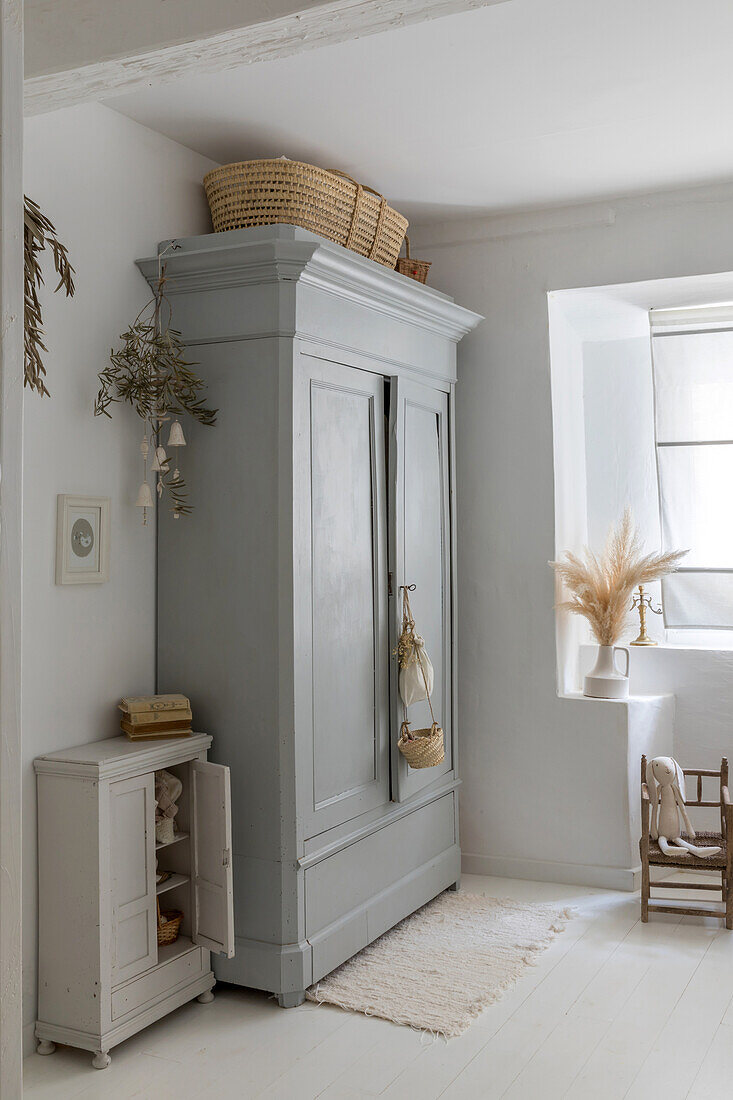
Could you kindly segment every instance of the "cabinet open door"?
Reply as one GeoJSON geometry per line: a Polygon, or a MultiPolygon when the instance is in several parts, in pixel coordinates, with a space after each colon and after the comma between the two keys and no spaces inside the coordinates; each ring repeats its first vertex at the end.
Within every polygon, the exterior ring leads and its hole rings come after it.
{"type": "Polygon", "coordinates": [[[230,958],[234,955],[233,885],[232,877],[230,771],[227,767],[195,759],[192,764],[193,893],[194,905],[192,936],[194,943],[230,958]]]}
{"type": "MultiPolygon", "coordinates": [[[[398,668],[392,657],[392,684],[393,772],[392,799],[401,803],[438,779],[453,768],[452,663],[452,599],[449,401],[447,393],[400,377],[391,379],[389,448],[390,480],[394,492],[390,503],[390,567],[393,575],[390,623],[393,653],[400,633],[402,604],[400,585],[415,584],[410,600],[417,631],[423,637],[434,668],[433,709],[445,735],[445,760],[435,767],[416,770],[410,768],[396,746],[404,711],[397,686],[398,668]]],[[[410,706],[408,716],[412,729],[427,728],[432,724],[428,704],[424,701],[410,706]]]]}

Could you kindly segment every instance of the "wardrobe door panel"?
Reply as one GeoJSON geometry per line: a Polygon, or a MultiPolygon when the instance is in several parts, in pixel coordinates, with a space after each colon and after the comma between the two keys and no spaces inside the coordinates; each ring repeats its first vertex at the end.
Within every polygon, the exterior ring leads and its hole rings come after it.
{"type": "MultiPolygon", "coordinates": [[[[435,716],[445,735],[445,761],[439,766],[418,770],[410,768],[395,746],[403,713],[397,682],[397,663],[393,661],[393,724],[395,732],[393,798],[401,802],[452,769],[452,674],[450,494],[448,394],[398,377],[391,383],[390,448],[390,483],[395,487],[391,511],[393,592],[392,631],[395,646],[400,631],[401,585],[416,585],[409,597],[417,631],[424,639],[435,673],[431,701],[435,716]]],[[[407,716],[413,729],[429,728],[432,721],[427,700],[411,705],[407,716]]]]}
{"type": "Polygon", "coordinates": [[[305,675],[296,684],[297,737],[299,741],[299,781],[308,777],[304,802],[305,836],[312,836],[389,801],[387,584],[386,577],[386,515],[383,423],[383,383],[380,376],[304,355],[295,398],[303,431],[296,433],[295,476],[306,531],[302,532],[303,570],[294,596],[302,628],[295,633],[307,643],[295,657],[305,675]]]}

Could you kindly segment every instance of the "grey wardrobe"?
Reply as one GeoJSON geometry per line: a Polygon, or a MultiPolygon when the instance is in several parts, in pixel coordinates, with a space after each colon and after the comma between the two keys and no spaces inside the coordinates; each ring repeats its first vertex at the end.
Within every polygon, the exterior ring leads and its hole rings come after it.
{"type": "MultiPolygon", "coordinates": [[[[181,331],[220,417],[215,427],[186,426],[188,446],[182,457],[195,511],[177,522],[163,511],[159,521],[159,604],[158,691],[183,691],[192,698],[197,727],[214,735],[215,758],[231,768],[236,955],[214,962],[220,979],[275,992],[286,1007],[300,1002],[307,987],[459,878],[455,622],[454,396],[457,342],[481,319],[447,297],[298,228],[283,225],[184,239],[166,261],[173,325],[181,331]],[[396,748],[401,716],[394,658],[402,583],[416,584],[411,606],[435,667],[434,709],[446,732],[446,761],[435,769],[410,770],[396,748]]],[[[430,725],[425,703],[410,709],[414,728],[430,725]]],[[[139,263],[151,284],[157,278],[157,258],[139,263]]]]}

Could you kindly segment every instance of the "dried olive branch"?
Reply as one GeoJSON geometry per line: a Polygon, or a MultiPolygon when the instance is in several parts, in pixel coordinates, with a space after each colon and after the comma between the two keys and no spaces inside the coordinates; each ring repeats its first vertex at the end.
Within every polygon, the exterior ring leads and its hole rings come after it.
{"type": "Polygon", "coordinates": [[[40,396],[50,395],[43,378],[47,375],[41,354],[48,351],[44,341],[42,309],[38,295],[38,291],[44,282],[39,256],[49,246],[52,252],[55,270],[60,279],[54,293],[63,288],[68,298],[74,295],[75,287],[73,279],[74,269],[70,263],[66,246],[59,241],[55,227],[40,209],[37,203],[25,195],[24,202],[24,385],[36,390],[40,396]]]}
{"type": "Polygon", "coordinates": [[[214,425],[218,411],[205,406],[206,383],[191,369],[196,364],[185,359],[186,349],[179,332],[167,326],[163,329],[160,324],[161,306],[169,304],[164,292],[165,274],[163,274],[153,297],[142,309],[130,327],[121,335],[122,347],[117,351],[111,349],[110,364],[99,373],[100,387],[95,404],[95,415],[109,415],[109,406],[115,402],[130,403],[143,420],[166,415],[189,415],[202,424],[214,425]]]}
{"type": "Polygon", "coordinates": [[[169,493],[171,499],[174,516],[190,515],[192,511],[192,506],[187,502],[188,492],[188,488],[184,480],[180,475],[177,479],[173,479],[173,475],[169,472],[162,475],[164,487],[169,493]]]}
{"type": "MultiPolygon", "coordinates": [[[[196,364],[186,360],[186,349],[179,332],[160,321],[163,308],[167,307],[169,319],[171,315],[170,304],[164,292],[166,276],[163,268],[153,295],[121,337],[122,345],[117,351],[111,348],[109,364],[99,373],[100,388],[95,401],[94,414],[110,417],[109,407],[114,403],[129,403],[140,418],[151,425],[151,442],[156,446],[160,445],[162,419],[187,414],[200,423],[211,427],[215,423],[218,410],[207,407],[205,403],[206,384],[192,369],[196,364]]],[[[175,515],[188,515],[192,510],[187,501],[187,488],[180,475],[176,480],[167,470],[161,477],[162,484],[169,493],[175,515]]]]}

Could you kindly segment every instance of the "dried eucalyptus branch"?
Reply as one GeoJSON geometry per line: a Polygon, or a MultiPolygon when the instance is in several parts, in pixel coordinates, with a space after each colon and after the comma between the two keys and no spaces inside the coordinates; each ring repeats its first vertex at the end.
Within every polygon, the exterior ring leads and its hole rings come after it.
{"type": "Polygon", "coordinates": [[[37,291],[44,282],[39,256],[47,247],[51,248],[55,268],[59,281],[54,293],[63,288],[67,297],[72,297],[75,290],[73,278],[74,270],[69,260],[67,248],[59,241],[56,229],[34,201],[25,196],[24,207],[24,337],[25,353],[24,384],[37,391],[40,396],[50,395],[43,379],[47,374],[41,354],[48,350],[44,342],[42,310],[37,291]]]}

